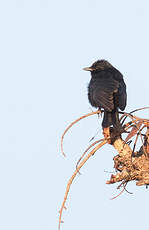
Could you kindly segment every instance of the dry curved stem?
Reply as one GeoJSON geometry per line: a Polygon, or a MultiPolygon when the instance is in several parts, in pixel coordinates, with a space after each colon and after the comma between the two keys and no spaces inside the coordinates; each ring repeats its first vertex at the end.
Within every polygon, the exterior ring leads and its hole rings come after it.
{"type": "Polygon", "coordinates": [[[62,216],[63,210],[65,208],[65,204],[67,199],[70,188],[71,185],[78,172],[78,170],[80,170],[87,160],[93,155],[94,155],[97,150],[107,143],[107,140],[105,140],[103,141],[94,148],[84,159],[78,166],[78,167],[73,174],[69,180],[67,184],[66,190],[63,202],[61,206],[61,208],[59,214],[59,222],[58,229],[60,230],[60,226],[62,222],[61,218],[62,220],[62,216]]]}
{"type": "Polygon", "coordinates": [[[141,118],[137,116],[133,115],[130,114],[132,113],[128,113],[119,111],[120,114],[123,114],[129,117],[130,118],[132,118],[136,120],[136,121],[141,120],[144,122],[149,122],[149,119],[145,118],[141,118]]]}
{"type": "MultiPolygon", "coordinates": [[[[126,186],[124,186],[125,190],[127,193],[132,195],[133,193],[128,191],[126,188],[126,186]]],[[[127,185],[127,184],[126,183],[126,185],[127,185]]]]}
{"type": "Polygon", "coordinates": [[[114,197],[111,198],[111,200],[113,200],[120,196],[125,190],[125,187],[123,187],[123,188],[119,194],[114,197]]]}
{"type": "Polygon", "coordinates": [[[149,109],[149,107],[141,107],[143,108],[139,108],[134,110],[129,113],[132,113],[137,112],[142,110],[149,109]]]}
{"type": "MultiPolygon", "coordinates": [[[[143,150],[145,155],[147,156],[146,150],[144,144],[141,131],[139,129],[139,133],[138,131],[142,144],[143,150]]],[[[144,128],[143,126],[142,128],[144,128]]]]}
{"type": "Polygon", "coordinates": [[[113,200],[120,196],[124,191],[127,191],[126,188],[127,183],[128,182],[124,181],[118,186],[118,190],[121,186],[122,185],[123,185],[123,189],[121,190],[119,194],[112,198],[110,199],[113,200]]]}
{"type": "MultiPolygon", "coordinates": [[[[81,157],[79,158],[78,162],[77,161],[76,168],[78,170],[78,166],[80,162],[88,151],[95,145],[104,140],[104,139],[101,139],[94,142],[94,143],[91,144],[84,152],[81,157]]],[[[79,172],[79,171],[78,171],[79,172]]]]}
{"type": "MultiPolygon", "coordinates": [[[[134,113],[135,112],[141,111],[142,110],[149,109],[149,107],[141,107],[143,108],[139,108],[134,110],[129,113],[130,114],[134,113]]],[[[126,120],[127,116],[124,114],[123,114],[120,119],[120,122],[124,116],[124,119],[122,123],[126,120]]]]}
{"type": "Polygon", "coordinates": [[[131,128],[132,127],[131,131],[130,132],[126,138],[125,140],[127,143],[127,141],[138,133],[138,136],[141,132],[140,128],[141,128],[143,122],[141,121],[137,121],[139,122],[134,125],[131,125],[130,128],[129,126],[127,130],[131,128]]]}
{"type": "Polygon", "coordinates": [[[97,110],[97,111],[86,114],[78,118],[74,121],[67,127],[62,135],[61,140],[61,150],[62,154],[66,157],[66,156],[63,149],[63,143],[64,137],[65,135],[72,126],[81,120],[92,115],[99,114],[103,112],[104,111],[97,110]]]}
{"type": "MultiPolygon", "coordinates": [[[[142,143],[142,144],[144,151],[145,155],[146,153],[144,146],[143,140],[142,138],[142,134],[140,130],[143,122],[144,122],[144,119],[139,118],[135,116],[133,116],[129,114],[126,114],[124,111],[125,116],[127,116],[131,118],[133,123],[135,123],[135,127],[133,128],[132,129],[131,134],[130,132],[125,140],[126,142],[136,134],[137,134],[137,131],[139,136],[140,136],[142,143]]],[[[135,109],[134,111],[136,111],[135,109]]],[[[146,123],[146,120],[145,121],[146,123]]]]}
{"type": "Polygon", "coordinates": [[[122,114],[121,118],[120,116],[120,121],[124,118],[123,122],[121,123],[125,123],[124,122],[129,115],[130,118],[130,116],[136,119],[137,120],[149,121],[149,119],[144,119],[146,118],[143,119],[138,117],[134,115],[132,115],[132,113],[147,109],[149,109],[149,107],[141,107],[143,108],[139,108],[132,111],[130,113],[122,112],[119,111],[120,114],[122,114]]]}
{"type": "Polygon", "coordinates": [[[132,157],[135,151],[135,148],[138,140],[139,134],[137,133],[136,137],[133,148],[132,153],[132,157]]]}
{"type": "Polygon", "coordinates": [[[122,127],[126,127],[124,129],[125,131],[130,129],[132,126],[132,129],[130,133],[128,135],[125,140],[125,142],[128,142],[128,140],[137,134],[138,131],[138,136],[139,134],[143,145],[142,135],[141,130],[140,131],[143,121],[142,119],[135,118],[134,120],[134,117],[129,114],[126,114],[125,112],[125,118],[128,117],[129,117],[133,120],[132,121],[127,123],[122,127]]]}

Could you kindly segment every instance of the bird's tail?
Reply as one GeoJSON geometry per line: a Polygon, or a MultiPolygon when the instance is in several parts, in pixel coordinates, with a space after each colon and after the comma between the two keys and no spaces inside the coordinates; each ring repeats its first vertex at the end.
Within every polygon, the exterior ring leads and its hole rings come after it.
{"type": "Polygon", "coordinates": [[[104,115],[102,125],[103,129],[104,128],[112,126],[117,129],[121,127],[121,123],[120,125],[118,110],[116,109],[112,110],[111,112],[105,111],[104,110],[104,115]]]}

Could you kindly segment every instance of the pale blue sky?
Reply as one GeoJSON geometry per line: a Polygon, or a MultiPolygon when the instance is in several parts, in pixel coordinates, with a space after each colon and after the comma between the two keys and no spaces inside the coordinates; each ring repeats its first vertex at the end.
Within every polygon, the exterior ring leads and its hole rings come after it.
{"type": "MultiPolygon", "coordinates": [[[[67,182],[75,168],[75,163],[89,143],[90,138],[102,127],[95,116],[83,121],[71,130],[65,138],[64,148],[68,158],[63,158],[60,152],[60,137],[66,126],[76,118],[83,114],[90,112],[90,107],[87,97],[87,86],[90,79],[89,73],[83,72],[82,68],[90,65],[98,59],[104,58],[108,60],[123,73],[127,85],[128,101],[126,111],[130,111],[138,107],[148,106],[149,64],[149,5],[148,1],[127,0],[123,1],[117,0],[108,1],[92,0],[77,0],[73,1],[67,0],[6,0],[0,2],[0,29],[1,33],[0,40],[0,106],[0,230],[50,230],[57,229],[58,223],[58,211],[62,202],[67,182]]],[[[64,213],[63,218],[65,222],[62,226],[63,230],[83,229],[87,230],[94,229],[114,230],[119,227],[123,230],[132,228],[137,230],[146,228],[146,219],[148,219],[148,211],[147,204],[149,192],[145,187],[136,187],[134,182],[128,185],[128,190],[135,194],[131,195],[126,193],[112,202],[110,198],[117,194],[116,185],[106,185],[105,182],[110,178],[110,174],[103,171],[113,171],[113,157],[116,153],[111,146],[107,146],[94,155],[81,171],[82,175],[76,178],[72,186],[67,204],[67,209],[64,213]]],[[[149,116],[147,110],[143,116],[149,116]]]]}

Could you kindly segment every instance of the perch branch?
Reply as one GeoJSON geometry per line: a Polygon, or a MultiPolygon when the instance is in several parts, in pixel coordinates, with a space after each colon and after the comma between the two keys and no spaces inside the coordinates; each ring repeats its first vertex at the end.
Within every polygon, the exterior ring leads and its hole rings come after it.
{"type": "Polygon", "coordinates": [[[119,172],[115,175],[112,174],[110,180],[105,183],[110,184],[122,181],[128,182],[133,180],[136,181],[136,185],[140,186],[141,185],[148,185],[149,183],[149,157],[146,150],[146,135],[145,137],[145,141],[138,152],[135,152],[132,156],[132,150],[129,145],[124,142],[121,137],[118,138],[114,141],[113,146],[118,152],[118,155],[114,157],[114,166],[119,172]]]}

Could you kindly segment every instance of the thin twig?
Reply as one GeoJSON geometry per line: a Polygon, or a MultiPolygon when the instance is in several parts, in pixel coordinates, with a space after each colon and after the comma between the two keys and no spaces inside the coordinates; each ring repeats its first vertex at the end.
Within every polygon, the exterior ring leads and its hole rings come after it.
{"type": "Polygon", "coordinates": [[[143,148],[143,150],[146,156],[147,156],[146,150],[144,144],[142,136],[140,133],[140,130],[139,132],[139,136],[140,136],[143,148]]]}
{"type": "Polygon", "coordinates": [[[126,138],[125,140],[126,142],[131,138],[137,134],[137,132],[142,133],[138,131],[140,130],[140,128],[142,125],[142,121],[137,121],[139,122],[136,122],[135,126],[134,124],[130,132],[126,138]]]}
{"type": "Polygon", "coordinates": [[[116,199],[118,197],[125,191],[131,194],[131,193],[126,190],[126,186],[128,182],[128,181],[125,180],[123,181],[122,182],[117,188],[118,189],[120,189],[121,186],[123,186],[123,188],[121,192],[117,195],[115,197],[111,198],[111,200],[116,199]]]}
{"type": "Polygon", "coordinates": [[[126,192],[132,195],[133,193],[128,191],[126,188],[127,183],[124,187],[126,192]]]}
{"type": "Polygon", "coordinates": [[[136,109],[130,112],[131,113],[132,113],[142,110],[149,109],[149,107],[141,107],[143,108],[136,109]]]}
{"type": "Polygon", "coordinates": [[[119,194],[112,198],[110,199],[112,200],[116,199],[118,197],[125,191],[125,187],[123,187],[123,188],[119,194]]]}
{"type": "Polygon", "coordinates": [[[136,136],[136,137],[133,148],[132,153],[132,157],[135,151],[135,149],[137,142],[139,134],[138,132],[136,136]]]}
{"type": "Polygon", "coordinates": [[[70,188],[71,185],[78,172],[79,169],[80,171],[80,169],[91,156],[100,148],[107,143],[107,140],[105,140],[102,142],[93,149],[84,159],[78,166],[78,170],[77,168],[69,180],[67,184],[66,191],[65,193],[63,202],[59,213],[60,213],[59,216],[59,221],[58,230],[60,230],[60,226],[62,221],[61,221],[63,209],[64,209],[65,205],[68,195],[70,188]]]}
{"type": "Polygon", "coordinates": [[[91,142],[95,139],[95,138],[99,132],[99,129],[94,136],[88,141],[91,142]]]}
{"type": "Polygon", "coordinates": [[[71,123],[65,130],[61,138],[61,151],[64,156],[66,156],[63,150],[63,143],[64,137],[68,130],[75,124],[81,120],[87,117],[92,115],[101,113],[103,111],[98,111],[100,110],[93,112],[92,112],[84,115],[80,117],[71,123]]]}
{"type": "Polygon", "coordinates": [[[132,119],[133,117],[136,121],[141,120],[144,122],[149,122],[149,119],[143,118],[137,117],[139,116],[131,115],[131,113],[128,113],[119,111],[120,114],[123,114],[131,118],[132,119]]]}
{"type": "Polygon", "coordinates": [[[90,149],[91,148],[95,145],[104,140],[105,139],[102,139],[98,140],[93,143],[87,148],[79,159],[76,165],[76,169],[78,170],[78,165],[82,159],[85,155],[90,149]]]}
{"type": "MultiPolygon", "coordinates": [[[[129,114],[131,114],[138,111],[142,110],[149,109],[149,107],[141,107],[143,108],[136,109],[130,112],[129,114]]],[[[122,125],[123,124],[127,117],[128,116],[123,115],[122,115],[120,119],[120,122],[124,116],[125,116],[124,120],[122,121],[122,125]]]]}
{"type": "Polygon", "coordinates": [[[144,151],[145,152],[144,144],[143,141],[141,131],[140,133],[140,128],[138,124],[139,122],[143,121],[141,122],[144,123],[142,122],[147,120],[146,119],[142,119],[138,117],[134,116],[131,115],[124,112],[121,113],[126,114],[126,116],[130,117],[132,120],[132,122],[134,122],[136,126],[136,127],[138,130],[138,132],[140,136],[142,143],[144,151]],[[138,123],[137,122],[138,120],[138,123]]]}

